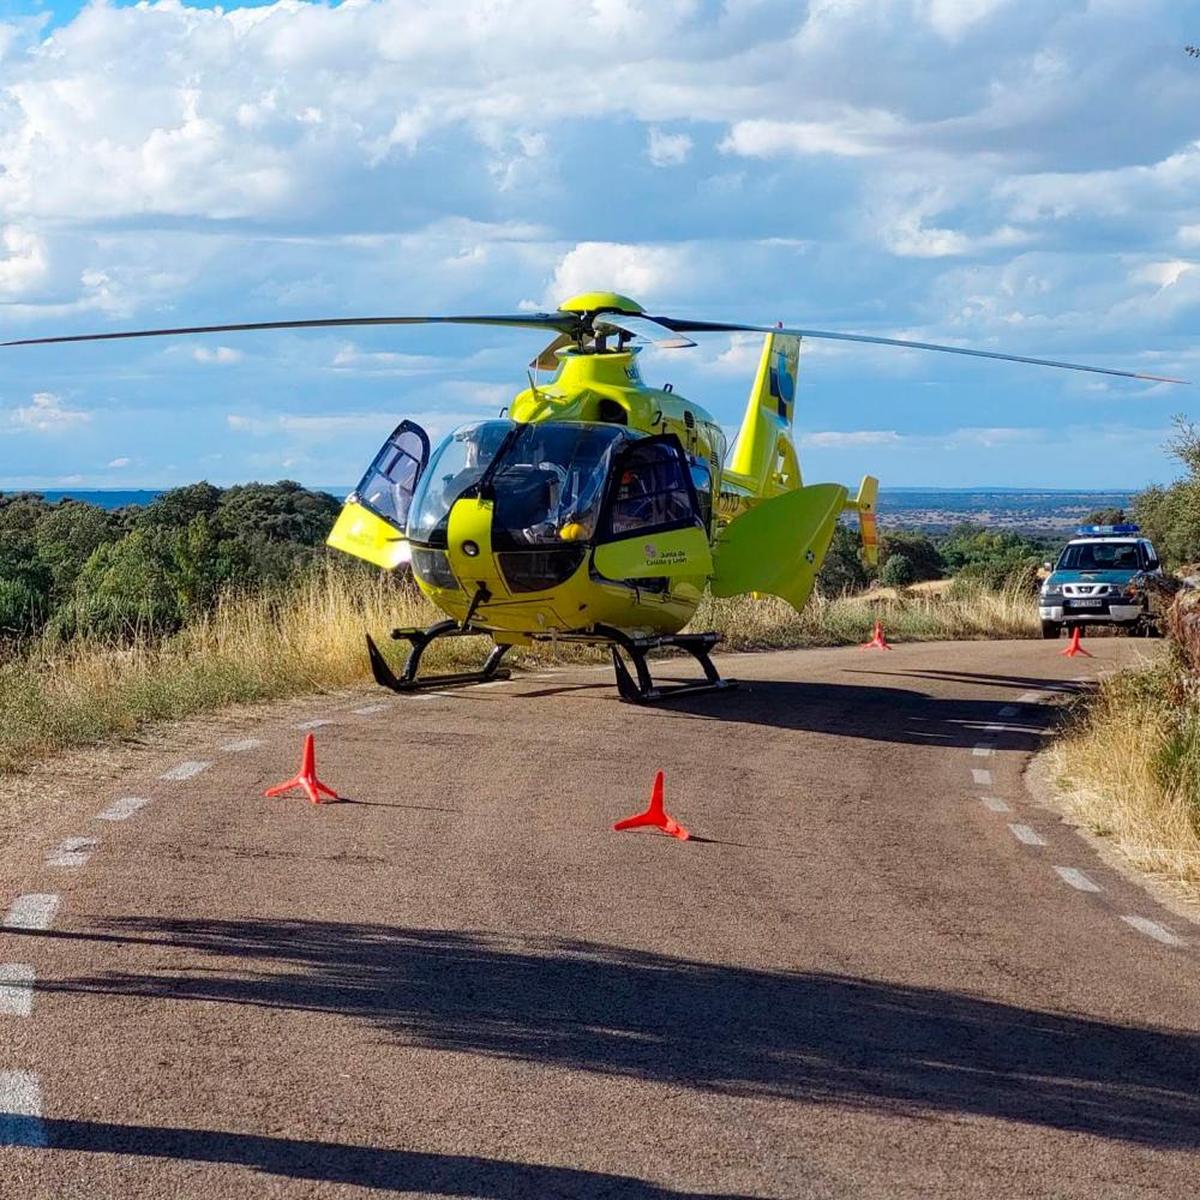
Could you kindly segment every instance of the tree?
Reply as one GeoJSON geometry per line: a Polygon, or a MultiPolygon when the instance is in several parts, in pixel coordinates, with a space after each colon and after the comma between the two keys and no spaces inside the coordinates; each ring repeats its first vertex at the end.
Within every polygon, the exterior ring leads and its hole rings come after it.
{"type": "Polygon", "coordinates": [[[930,537],[918,532],[889,531],[882,536],[880,542],[880,560],[885,563],[894,555],[901,555],[909,560],[915,574],[913,582],[941,578],[945,572],[945,564],[942,554],[930,537]]]}
{"type": "Polygon", "coordinates": [[[1083,524],[1110,525],[1123,524],[1128,522],[1129,518],[1124,508],[1109,507],[1092,511],[1084,520],[1083,524]]]}
{"type": "Polygon", "coordinates": [[[831,544],[817,577],[816,588],[824,596],[836,596],[864,589],[869,583],[869,573],[862,560],[860,549],[860,539],[856,530],[847,525],[839,523],[835,528],[831,544]]]}
{"type": "Polygon", "coordinates": [[[917,581],[917,571],[912,561],[907,555],[900,553],[893,553],[885,560],[880,576],[880,580],[885,586],[896,587],[905,587],[909,586],[917,581]]]}
{"type": "Polygon", "coordinates": [[[1167,444],[1168,453],[1185,467],[1185,476],[1166,487],[1154,485],[1136,494],[1133,505],[1134,515],[1143,533],[1151,539],[1159,553],[1173,567],[1200,561],[1200,431],[1184,417],[1175,417],[1175,433],[1167,444]]]}

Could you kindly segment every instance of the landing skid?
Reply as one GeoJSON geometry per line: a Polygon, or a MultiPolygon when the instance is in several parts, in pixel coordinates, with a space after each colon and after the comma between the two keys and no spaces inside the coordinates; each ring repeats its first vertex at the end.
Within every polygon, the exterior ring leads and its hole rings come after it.
{"type": "MultiPolygon", "coordinates": [[[[681,695],[719,691],[738,686],[735,681],[722,679],[710,656],[721,635],[714,633],[663,635],[637,638],[612,627],[598,625],[586,634],[563,635],[560,640],[609,647],[621,701],[649,705],[681,695]],[[646,657],[651,651],[673,647],[687,651],[699,664],[706,678],[694,682],[659,686],[654,683],[646,657]],[[632,674],[625,662],[626,656],[632,664],[632,674]]],[[[510,646],[497,643],[482,668],[476,671],[417,677],[421,659],[429,644],[442,637],[489,636],[487,631],[447,619],[424,630],[413,628],[393,629],[392,639],[409,641],[412,649],[399,676],[394,673],[369,634],[366,639],[373,675],[379,685],[401,694],[432,688],[440,689],[510,678],[510,671],[499,666],[510,646]]]]}
{"type": "Polygon", "coordinates": [[[718,691],[736,687],[736,681],[722,679],[709,656],[722,635],[714,633],[664,635],[636,638],[614,628],[597,625],[594,632],[609,643],[620,698],[628,703],[651,704],[683,695],[718,691]],[[655,686],[647,662],[648,653],[659,648],[677,648],[685,650],[694,657],[704,671],[705,679],[697,682],[655,686]],[[632,675],[622,656],[622,652],[631,660],[634,670],[632,675]]]}
{"type": "Polygon", "coordinates": [[[395,675],[370,636],[366,638],[373,675],[377,683],[388,689],[401,694],[429,688],[443,688],[510,678],[509,670],[500,668],[501,661],[509,649],[509,645],[497,644],[480,670],[446,674],[417,678],[422,655],[431,643],[441,637],[487,636],[487,631],[467,626],[460,626],[455,620],[446,620],[423,630],[415,628],[396,628],[391,635],[394,640],[408,640],[413,647],[399,677],[395,675]]]}

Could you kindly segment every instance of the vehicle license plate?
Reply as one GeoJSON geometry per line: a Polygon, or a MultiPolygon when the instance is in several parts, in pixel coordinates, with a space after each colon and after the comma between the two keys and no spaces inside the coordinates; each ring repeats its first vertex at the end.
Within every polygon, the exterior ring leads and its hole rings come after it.
{"type": "Polygon", "coordinates": [[[1098,608],[1103,606],[1103,600],[1099,598],[1073,598],[1067,602],[1070,607],[1093,607],[1098,608]]]}

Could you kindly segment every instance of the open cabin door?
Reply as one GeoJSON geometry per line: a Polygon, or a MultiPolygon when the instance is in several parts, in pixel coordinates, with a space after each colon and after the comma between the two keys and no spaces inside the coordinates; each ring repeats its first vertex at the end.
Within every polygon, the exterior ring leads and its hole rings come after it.
{"type": "Polygon", "coordinates": [[[708,576],[713,568],[707,529],[685,451],[674,433],[636,440],[615,457],[596,530],[593,566],[600,575],[615,580],[708,576]]]}
{"type": "Polygon", "coordinates": [[[394,430],[375,457],[359,484],[347,499],[326,544],[386,569],[393,569],[410,558],[406,534],[409,510],[416,487],[428,463],[430,452],[429,437],[419,425],[406,420],[394,430]]]}

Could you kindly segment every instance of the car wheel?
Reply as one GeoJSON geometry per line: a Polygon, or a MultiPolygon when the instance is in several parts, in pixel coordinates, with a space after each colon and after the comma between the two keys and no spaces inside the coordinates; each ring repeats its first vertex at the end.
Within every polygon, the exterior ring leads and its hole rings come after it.
{"type": "Polygon", "coordinates": [[[1060,634],[1060,627],[1058,623],[1051,621],[1042,621],[1041,626],[1043,639],[1057,639],[1060,634]]]}

